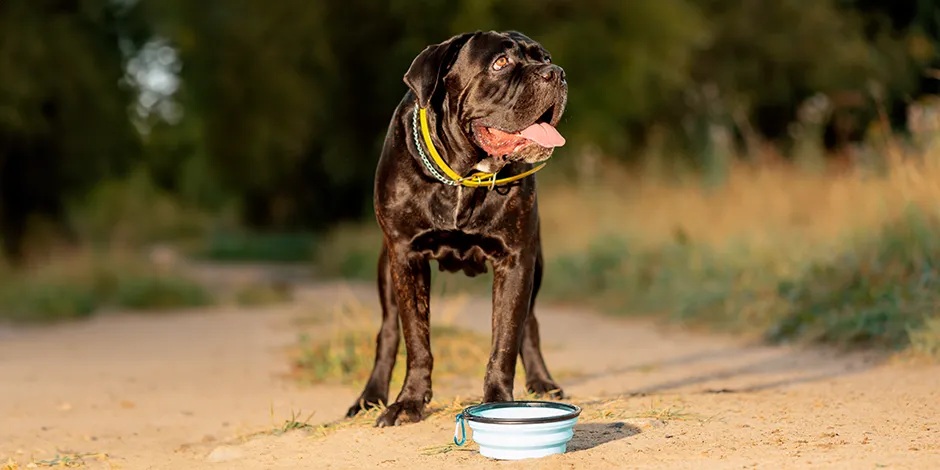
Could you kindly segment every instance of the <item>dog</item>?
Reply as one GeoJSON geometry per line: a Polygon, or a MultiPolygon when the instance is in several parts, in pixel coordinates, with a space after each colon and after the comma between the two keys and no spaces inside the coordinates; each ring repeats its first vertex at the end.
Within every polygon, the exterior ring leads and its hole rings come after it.
{"type": "Polygon", "coordinates": [[[374,211],[384,239],[378,264],[378,287],[382,316],[373,369],[365,387],[346,416],[353,417],[366,407],[388,404],[375,423],[380,427],[420,421],[432,396],[429,307],[431,260],[437,260],[440,271],[462,272],[471,277],[487,272],[487,261],[493,266],[492,342],[483,385],[483,402],[512,401],[517,356],[522,358],[529,392],[561,399],[565,394],[549,373],[540,349],[539,328],[533,309],[542,279],[543,265],[535,178],[531,175],[565,140],[555,128],[566,110],[568,90],[565,73],[539,43],[518,32],[477,31],[458,35],[424,49],[413,61],[403,79],[409,89],[396,108],[387,131],[375,175],[374,211]],[[394,403],[387,404],[390,379],[399,346],[399,320],[408,354],[405,382],[394,403]]]}

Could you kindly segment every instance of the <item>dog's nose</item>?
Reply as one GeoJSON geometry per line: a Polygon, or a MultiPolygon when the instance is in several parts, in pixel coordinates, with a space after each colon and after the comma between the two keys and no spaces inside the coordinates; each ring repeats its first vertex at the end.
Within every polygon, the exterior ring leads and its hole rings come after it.
{"type": "Polygon", "coordinates": [[[558,65],[551,64],[541,67],[538,71],[539,76],[546,81],[554,81],[558,80],[565,81],[566,78],[564,70],[558,65]]]}

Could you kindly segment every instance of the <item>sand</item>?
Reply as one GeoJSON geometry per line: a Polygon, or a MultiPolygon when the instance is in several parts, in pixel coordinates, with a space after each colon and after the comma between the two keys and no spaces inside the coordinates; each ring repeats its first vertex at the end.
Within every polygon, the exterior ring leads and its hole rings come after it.
{"type": "MultiPolygon", "coordinates": [[[[357,388],[342,386],[302,386],[284,377],[290,365],[285,348],[296,342],[301,326],[316,335],[329,335],[329,307],[353,297],[371,308],[378,308],[373,286],[320,283],[301,288],[294,302],[271,307],[240,309],[229,307],[170,313],[101,315],[88,321],[41,327],[0,329],[0,463],[22,468],[52,464],[56,455],[83,458],[85,468],[159,469],[370,468],[626,468],[667,469],[818,468],[861,469],[940,468],[940,366],[896,360],[879,354],[848,354],[791,347],[770,347],[739,338],[694,333],[640,319],[615,318],[576,308],[539,305],[546,360],[569,395],[565,400],[586,407],[566,454],[533,461],[495,462],[480,456],[472,443],[462,448],[448,447],[453,431],[453,415],[439,414],[420,423],[385,429],[351,425],[323,435],[304,430],[282,433],[269,432],[294,414],[315,424],[337,421],[359,393],[357,388]]],[[[489,333],[489,299],[471,299],[455,317],[462,326],[489,333]]],[[[435,400],[480,396],[483,383],[469,379],[466,384],[435,383],[435,400]]],[[[432,299],[432,314],[443,301],[432,299]]]]}

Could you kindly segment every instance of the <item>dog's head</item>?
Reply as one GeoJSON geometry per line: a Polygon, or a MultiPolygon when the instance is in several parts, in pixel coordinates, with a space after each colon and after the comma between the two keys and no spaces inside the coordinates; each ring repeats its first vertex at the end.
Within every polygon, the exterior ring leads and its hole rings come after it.
{"type": "Polygon", "coordinates": [[[563,114],[567,103],[567,84],[564,70],[551,62],[550,54],[537,42],[518,32],[477,32],[455,36],[439,44],[429,46],[416,57],[404,77],[404,81],[414,93],[423,108],[444,102],[437,110],[446,114],[445,118],[456,119],[462,132],[496,166],[517,161],[532,163],[548,160],[555,147],[564,145],[565,140],[555,128],[563,114]]]}

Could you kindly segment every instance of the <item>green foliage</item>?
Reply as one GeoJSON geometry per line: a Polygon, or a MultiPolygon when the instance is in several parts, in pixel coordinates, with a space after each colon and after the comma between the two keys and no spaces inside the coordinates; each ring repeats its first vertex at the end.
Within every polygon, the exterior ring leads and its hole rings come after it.
{"type": "Polygon", "coordinates": [[[427,45],[470,30],[520,30],[546,45],[570,78],[569,110],[561,129],[572,144],[558,151],[561,159],[590,145],[626,161],[644,159],[652,153],[635,151],[652,135],[661,135],[675,155],[692,154],[699,169],[720,166],[732,155],[714,148],[713,128],[739,132],[746,123],[775,136],[784,135],[799,103],[815,93],[853,90],[868,96],[870,82],[881,86],[892,107],[913,90],[924,66],[935,63],[938,40],[936,5],[920,1],[913,19],[891,23],[884,18],[902,19],[895,9],[869,1],[731,0],[634,2],[614,0],[416,0],[368,1],[146,0],[127,2],[92,0],[61,2],[11,0],[0,3],[0,182],[6,207],[0,229],[17,243],[28,215],[44,212],[61,219],[60,201],[102,208],[102,213],[75,219],[98,240],[119,215],[134,222],[117,225],[138,239],[171,237],[201,229],[194,224],[170,226],[167,199],[187,218],[199,211],[220,212],[234,202],[243,222],[255,229],[296,232],[318,231],[370,212],[374,169],[390,114],[406,90],[401,78],[413,58],[427,45]],[[138,174],[146,174],[152,189],[134,203],[133,195],[115,188],[132,169],[128,185],[139,188],[138,174]],[[151,203],[158,207],[154,221],[143,217],[151,203]],[[169,78],[147,75],[162,66],[169,78]]]}
{"type": "Polygon", "coordinates": [[[572,253],[549,260],[543,290],[545,297],[550,300],[577,301],[587,299],[596,305],[613,312],[662,313],[684,321],[708,321],[734,328],[742,328],[755,323],[769,314],[764,309],[769,285],[782,268],[773,264],[775,260],[760,260],[751,258],[745,253],[718,252],[713,248],[693,243],[679,236],[673,241],[654,247],[634,247],[620,236],[601,237],[583,253],[572,253]]]}
{"type": "MultiPolygon", "coordinates": [[[[117,85],[123,75],[121,54],[114,37],[118,13],[108,0],[81,0],[57,7],[51,2],[38,2],[30,0],[9,0],[0,5],[0,97],[0,134],[25,139],[51,139],[56,142],[59,155],[42,156],[57,163],[52,171],[61,172],[63,180],[72,183],[93,183],[133,156],[137,139],[126,112],[131,96],[129,87],[117,85]]],[[[23,154],[3,153],[0,158],[25,158],[23,154]]]]}
{"type": "Polygon", "coordinates": [[[373,281],[376,279],[378,262],[382,244],[382,236],[377,226],[366,229],[354,226],[342,226],[335,229],[323,237],[317,247],[314,259],[318,272],[325,275],[343,278],[373,281]]]}
{"type": "Polygon", "coordinates": [[[151,274],[127,277],[122,277],[113,294],[115,306],[122,309],[131,310],[158,310],[207,306],[213,303],[212,295],[201,285],[183,277],[151,274]]]}
{"type": "Polygon", "coordinates": [[[100,306],[99,300],[96,296],[94,291],[87,286],[73,284],[59,281],[45,282],[21,282],[8,283],[0,291],[0,318],[6,318],[15,321],[55,321],[88,317],[94,313],[100,306]]]}
{"type": "Polygon", "coordinates": [[[779,291],[791,306],[789,314],[778,322],[769,333],[770,338],[777,340],[801,337],[842,344],[871,344],[894,348],[907,346],[911,341],[910,332],[919,330],[929,318],[939,318],[937,307],[940,290],[940,219],[937,214],[927,214],[913,208],[904,219],[888,227],[871,239],[860,242],[860,246],[831,260],[813,264],[795,282],[782,284],[779,291]]]}
{"type": "Polygon", "coordinates": [[[611,311],[625,313],[667,313],[677,320],[741,330],[764,329],[770,341],[813,341],[848,346],[862,346],[897,349],[912,345],[935,356],[940,293],[940,215],[912,209],[908,216],[870,237],[844,243],[843,252],[802,265],[784,257],[759,259],[748,253],[720,252],[681,240],[653,248],[635,249],[619,238],[603,238],[583,253],[565,255],[550,262],[543,291],[548,298],[558,300],[588,300],[611,311]]]}
{"type": "MultiPolygon", "coordinates": [[[[866,38],[858,13],[832,0],[807,3],[797,0],[731,2],[727,0],[638,2],[595,0],[586,2],[513,0],[304,2],[295,0],[271,4],[248,0],[193,2],[144,0],[141,7],[159,37],[167,39],[180,53],[183,86],[174,98],[186,110],[179,124],[155,132],[157,142],[179,144],[165,149],[183,162],[182,150],[209,163],[203,168],[239,200],[244,220],[255,228],[314,229],[369,213],[374,167],[391,112],[406,90],[401,78],[413,58],[426,46],[463,31],[516,29],[546,44],[570,78],[569,110],[562,129],[577,150],[589,143],[625,160],[637,159],[635,150],[652,127],[668,130],[669,142],[709,140],[700,122],[707,121],[735,129],[742,118],[782,135],[799,102],[815,93],[854,89],[865,94],[872,79],[901,94],[910,87],[914,70],[906,65],[903,33],[866,38]],[[715,104],[702,99],[711,89],[718,93],[715,104]],[[767,115],[784,119],[766,124],[767,115]]],[[[683,149],[700,153],[698,143],[683,149]]]]}
{"type": "MultiPolygon", "coordinates": [[[[140,153],[140,140],[128,117],[127,108],[133,97],[131,88],[124,82],[123,58],[116,35],[128,13],[109,0],[79,0],[68,2],[10,0],[0,3],[0,226],[4,239],[5,255],[15,262],[22,261],[29,220],[37,215],[50,217],[59,221],[65,217],[64,203],[67,198],[80,196],[99,181],[121,174],[140,153]]],[[[133,35],[124,35],[124,44],[133,43],[133,35]]]]}
{"type": "Polygon", "coordinates": [[[88,317],[106,308],[139,311],[151,311],[205,306],[214,303],[213,296],[200,284],[177,272],[161,270],[136,260],[113,256],[96,257],[96,256],[78,258],[55,264],[22,271],[0,273],[0,319],[22,322],[50,322],[88,317]]]}
{"type": "Polygon", "coordinates": [[[140,169],[123,178],[103,180],[84,197],[73,201],[70,213],[73,226],[84,241],[94,244],[122,244],[126,246],[137,246],[160,241],[178,241],[202,238],[208,230],[211,219],[203,212],[181,203],[180,198],[156,185],[147,171],[140,169]]]}
{"type": "Polygon", "coordinates": [[[275,233],[271,234],[226,230],[217,230],[210,234],[203,250],[195,252],[196,257],[216,261],[252,261],[294,263],[307,263],[312,259],[315,241],[311,235],[302,233],[275,233]]]}

